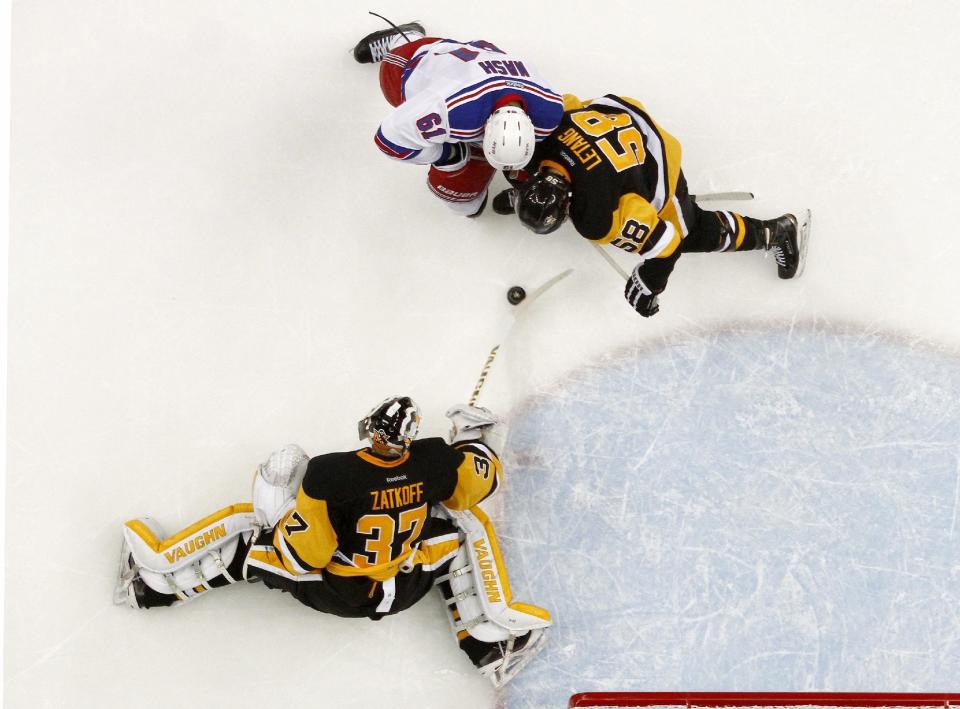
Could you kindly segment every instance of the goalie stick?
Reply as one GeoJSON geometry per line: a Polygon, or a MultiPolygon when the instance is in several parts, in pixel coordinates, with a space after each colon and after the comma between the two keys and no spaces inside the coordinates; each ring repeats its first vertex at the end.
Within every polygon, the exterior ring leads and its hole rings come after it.
{"type": "Polygon", "coordinates": [[[625,281],[629,279],[629,275],[605,249],[599,244],[592,241],[592,245],[600,255],[625,281]]]}
{"type": "Polygon", "coordinates": [[[746,191],[732,191],[728,192],[705,193],[690,195],[696,202],[706,201],[748,201],[754,199],[754,193],[746,191]]]}
{"type": "Polygon", "coordinates": [[[514,306],[509,324],[506,331],[500,339],[490,350],[469,400],[471,406],[476,405],[479,396],[495,360],[502,342],[509,334],[520,315],[528,308],[529,304],[541,296],[548,290],[571,274],[575,270],[571,268],[563,271],[554,276],[529,293],[524,299],[514,306]]]}

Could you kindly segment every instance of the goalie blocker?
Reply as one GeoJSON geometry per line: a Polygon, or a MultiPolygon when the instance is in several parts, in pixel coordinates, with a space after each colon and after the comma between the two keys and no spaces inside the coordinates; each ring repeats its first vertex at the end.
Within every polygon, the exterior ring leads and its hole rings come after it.
{"type": "Polygon", "coordinates": [[[214,589],[242,580],[263,580],[268,587],[286,591],[314,609],[346,617],[382,618],[411,606],[437,584],[447,605],[448,615],[460,647],[496,687],[508,681],[542,648],[550,618],[546,610],[514,601],[494,530],[480,503],[498,490],[502,464],[489,444],[501,432],[502,424],[485,409],[463,405],[446,412],[453,422],[450,445],[438,438],[415,440],[420,412],[408,397],[392,397],[361,420],[361,436],[370,439],[371,446],[358,452],[327,454],[310,460],[296,445],[278,450],[256,471],[251,503],[228,506],[170,537],[150,518],[135,519],[125,524],[121,569],[114,601],[138,608],[178,605],[214,589]]]}

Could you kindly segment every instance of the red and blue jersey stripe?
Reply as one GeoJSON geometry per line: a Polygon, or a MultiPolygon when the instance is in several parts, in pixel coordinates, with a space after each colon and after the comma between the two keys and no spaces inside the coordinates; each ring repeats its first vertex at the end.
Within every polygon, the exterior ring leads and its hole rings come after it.
{"type": "Polygon", "coordinates": [[[413,149],[401,146],[388,140],[384,135],[381,129],[378,129],[374,139],[375,143],[380,150],[387,155],[393,158],[401,160],[408,160],[414,158],[422,151],[419,149],[413,149]]]}
{"type": "Polygon", "coordinates": [[[448,98],[446,102],[450,135],[460,140],[473,140],[482,135],[484,124],[498,104],[515,97],[522,103],[534,126],[536,137],[541,139],[552,133],[561,120],[563,112],[563,100],[560,95],[531,81],[518,78],[492,77],[465,88],[448,98]]]}

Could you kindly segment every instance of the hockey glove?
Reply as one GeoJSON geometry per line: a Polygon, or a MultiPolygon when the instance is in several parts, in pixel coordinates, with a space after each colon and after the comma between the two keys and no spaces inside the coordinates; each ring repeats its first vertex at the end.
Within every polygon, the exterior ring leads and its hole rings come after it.
{"type": "Polygon", "coordinates": [[[470,152],[469,145],[465,143],[444,143],[442,147],[443,149],[440,158],[433,163],[434,167],[444,172],[455,172],[465,167],[470,158],[470,152]]]}
{"type": "Polygon", "coordinates": [[[625,298],[636,311],[643,317],[650,317],[656,314],[659,310],[658,295],[653,293],[644,281],[639,272],[642,263],[634,268],[626,283],[625,292],[625,298]]]}

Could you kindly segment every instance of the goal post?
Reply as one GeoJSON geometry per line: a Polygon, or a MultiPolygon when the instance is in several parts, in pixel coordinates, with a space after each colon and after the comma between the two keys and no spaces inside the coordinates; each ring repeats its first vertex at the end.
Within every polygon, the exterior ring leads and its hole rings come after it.
{"type": "Polygon", "coordinates": [[[693,709],[700,707],[707,709],[726,707],[754,707],[758,709],[775,709],[779,707],[809,707],[813,709],[828,709],[832,707],[852,708],[903,707],[960,707],[960,693],[885,693],[871,692],[865,693],[843,692],[838,693],[772,692],[588,692],[572,695],[567,707],[663,707],[667,709],[682,707],[693,709]]]}

